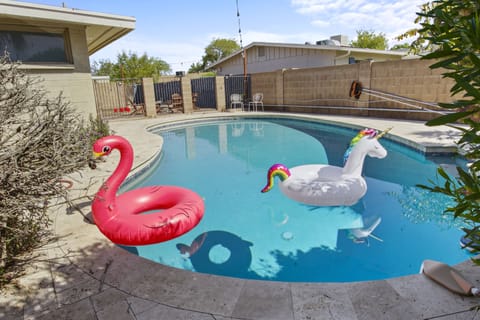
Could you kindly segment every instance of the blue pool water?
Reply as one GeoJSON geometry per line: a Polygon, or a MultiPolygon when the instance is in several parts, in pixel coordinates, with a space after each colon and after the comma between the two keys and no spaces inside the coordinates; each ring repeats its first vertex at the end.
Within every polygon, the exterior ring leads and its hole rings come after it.
{"type": "Polygon", "coordinates": [[[131,188],[149,185],[177,185],[192,189],[205,199],[205,216],[198,226],[183,236],[164,243],[127,249],[153,261],[178,268],[199,272],[243,278],[280,281],[341,282],[383,279],[417,273],[423,259],[432,259],[454,264],[468,259],[468,253],[459,246],[461,221],[442,214],[449,201],[446,197],[423,190],[415,186],[436,179],[436,169],[439,164],[447,168],[456,165],[453,158],[429,158],[411,149],[382,138],[380,142],[389,151],[385,159],[366,158],[364,168],[368,189],[367,193],[356,205],[349,207],[312,207],[298,203],[285,197],[276,186],[268,193],[260,193],[266,182],[266,172],[273,163],[282,163],[290,167],[312,163],[342,166],[343,152],[357,131],[319,123],[296,120],[276,119],[262,120],[261,119],[225,120],[157,130],[164,138],[162,157],[147,177],[137,180],[131,188]],[[377,221],[381,221],[371,237],[360,239],[353,237],[355,229],[368,227],[377,221]]]}

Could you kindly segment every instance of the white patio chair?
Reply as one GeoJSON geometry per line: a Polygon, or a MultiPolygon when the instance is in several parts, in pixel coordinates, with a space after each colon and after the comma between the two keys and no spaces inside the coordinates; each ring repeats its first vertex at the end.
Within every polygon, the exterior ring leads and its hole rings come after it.
{"type": "Polygon", "coordinates": [[[262,107],[262,111],[264,111],[263,100],[263,93],[257,93],[253,95],[252,101],[250,101],[248,105],[248,106],[249,111],[251,107],[252,110],[258,111],[258,106],[260,106],[262,107]]]}
{"type": "Polygon", "coordinates": [[[230,97],[230,108],[232,109],[236,109],[236,107],[238,104],[243,112],[244,109],[244,105],[243,101],[242,96],[241,94],[231,94],[230,97]]]}

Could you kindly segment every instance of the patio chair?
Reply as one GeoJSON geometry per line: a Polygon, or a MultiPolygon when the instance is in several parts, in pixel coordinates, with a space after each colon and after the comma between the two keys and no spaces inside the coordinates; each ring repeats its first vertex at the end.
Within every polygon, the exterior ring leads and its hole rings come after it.
{"type": "Polygon", "coordinates": [[[171,111],[175,113],[180,112],[184,113],[183,112],[183,99],[181,95],[177,93],[174,93],[172,96],[172,100],[171,111]]]}
{"type": "Polygon", "coordinates": [[[235,137],[239,137],[243,135],[245,127],[243,123],[239,124],[235,123],[236,124],[232,124],[232,136],[235,137]]]}
{"type": "Polygon", "coordinates": [[[242,96],[241,94],[231,94],[230,97],[230,108],[232,109],[236,109],[236,107],[238,104],[243,112],[244,109],[244,105],[243,101],[242,96]]]}
{"type": "Polygon", "coordinates": [[[248,104],[248,108],[250,112],[250,108],[252,108],[252,110],[258,111],[258,106],[260,106],[262,107],[262,111],[264,111],[263,100],[263,93],[257,93],[253,95],[252,102],[251,100],[248,104]]]}
{"type": "Polygon", "coordinates": [[[259,137],[264,136],[264,131],[263,124],[255,122],[249,125],[249,129],[253,134],[255,136],[259,137]]]}

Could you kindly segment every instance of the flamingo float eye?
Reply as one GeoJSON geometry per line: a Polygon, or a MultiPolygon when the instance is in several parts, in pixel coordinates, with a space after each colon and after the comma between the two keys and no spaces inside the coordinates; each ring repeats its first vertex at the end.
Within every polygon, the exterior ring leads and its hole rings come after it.
{"type": "Polygon", "coordinates": [[[110,152],[111,150],[112,149],[108,146],[104,146],[102,149],[102,152],[105,153],[105,154],[110,152]]]}

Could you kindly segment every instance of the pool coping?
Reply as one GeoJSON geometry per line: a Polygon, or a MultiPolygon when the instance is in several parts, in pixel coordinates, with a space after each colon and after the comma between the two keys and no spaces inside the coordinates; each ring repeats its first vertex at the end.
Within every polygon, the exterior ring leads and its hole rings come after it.
{"type": "MultiPolygon", "coordinates": [[[[305,120],[357,130],[363,129],[367,125],[357,124],[353,124],[345,121],[348,119],[372,119],[370,118],[348,117],[333,116],[335,117],[304,114],[267,113],[266,113],[249,112],[245,113],[218,113],[214,114],[208,113],[204,114],[201,118],[202,121],[207,121],[224,120],[240,118],[246,118],[259,119],[263,118],[286,119],[292,119],[305,120]]],[[[391,130],[385,137],[404,146],[411,148],[426,155],[439,154],[456,154],[458,150],[457,145],[452,141],[440,143],[436,141],[424,141],[421,143],[401,136],[395,133],[395,125],[404,121],[389,119],[381,119],[389,126],[384,128],[380,127],[374,128],[382,131],[390,128],[391,130]]],[[[193,119],[174,120],[170,121],[149,125],[145,129],[148,131],[153,130],[159,127],[166,128],[185,125],[196,121],[193,119]]],[[[413,123],[424,123],[419,121],[409,121],[413,123]]],[[[449,128],[449,130],[454,131],[449,128]]]]}
{"type": "MultiPolygon", "coordinates": [[[[69,316],[76,319],[75,315],[82,318],[111,319],[131,318],[140,319],[337,319],[422,319],[457,312],[471,317],[473,311],[468,309],[478,304],[478,299],[456,295],[444,289],[420,274],[384,280],[346,283],[296,283],[238,279],[190,272],[158,264],[131,254],[115,246],[102,236],[94,224],[89,223],[89,200],[83,206],[83,214],[68,212],[65,206],[60,205],[51,212],[58,239],[41,252],[48,257],[48,263],[32,266],[28,273],[19,280],[20,285],[29,285],[30,291],[1,296],[0,303],[6,298],[10,310],[16,310],[13,305],[19,305],[19,311],[25,319],[48,319],[69,316]]],[[[178,115],[146,120],[112,121],[111,126],[118,134],[126,136],[134,145],[135,154],[133,175],[138,174],[157,157],[163,143],[162,138],[147,131],[154,124],[228,117],[232,114],[212,114],[178,115]]],[[[86,171],[71,177],[79,186],[76,192],[85,193],[84,185],[89,184],[88,192],[95,190],[112,170],[111,166],[118,161],[113,154],[105,163],[100,163],[96,171],[86,171]]],[[[325,119],[331,121],[356,122],[355,129],[359,126],[372,126],[383,130],[393,120],[301,115],[301,118],[325,119]]],[[[480,268],[473,266],[472,262],[466,261],[456,266],[469,280],[478,285],[480,281],[480,268]]],[[[401,125],[412,131],[413,122],[395,122],[397,129],[401,125]]],[[[266,117],[279,114],[258,112],[255,117],[266,117]]],[[[297,117],[291,114],[281,114],[282,117],[297,117]]],[[[411,136],[403,135],[401,139],[410,140],[411,136]]],[[[437,141],[433,141],[430,146],[437,148],[437,141]]]]}

